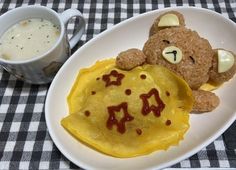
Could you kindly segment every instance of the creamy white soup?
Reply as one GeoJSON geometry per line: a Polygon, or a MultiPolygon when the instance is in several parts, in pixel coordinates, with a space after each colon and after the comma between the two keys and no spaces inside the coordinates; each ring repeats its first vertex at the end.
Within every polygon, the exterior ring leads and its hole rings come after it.
{"type": "Polygon", "coordinates": [[[49,50],[55,44],[58,39],[60,35],[60,29],[58,26],[47,20],[39,18],[32,18],[34,19],[30,19],[22,21],[16,24],[11,27],[1,36],[0,41],[0,57],[6,60],[26,60],[43,54],[49,50]]]}

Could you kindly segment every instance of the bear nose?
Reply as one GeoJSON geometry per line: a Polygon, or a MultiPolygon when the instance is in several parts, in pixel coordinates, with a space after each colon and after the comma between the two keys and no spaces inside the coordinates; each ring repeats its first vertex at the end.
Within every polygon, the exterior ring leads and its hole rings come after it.
{"type": "Polygon", "coordinates": [[[178,48],[174,46],[169,46],[165,48],[164,49],[162,52],[162,56],[169,62],[173,64],[175,64],[179,63],[182,59],[182,51],[178,48]]]}

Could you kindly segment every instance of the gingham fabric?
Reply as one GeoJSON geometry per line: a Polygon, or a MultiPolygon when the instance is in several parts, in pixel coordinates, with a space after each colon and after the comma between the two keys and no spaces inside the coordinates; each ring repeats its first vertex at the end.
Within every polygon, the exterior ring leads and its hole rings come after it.
{"type": "MultiPolygon", "coordinates": [[[[53,143],[50,137],[45,123],[44,106],[47,91],[50,85],[30,85],[16,79],[1,68],[0,73],[0,169],[80,169],[60,153],[53,143]]],[[[58,12],[61,12],[69,8],[76,8],[82,12],[87,22],[86,31],[81,40],[72,52],[89,40],[101,32],[114,25],[126,19],[144,12],[171,6],[194,6],[206,8],[216,11],[236,22],[236,0],[191,0],[187,1],[177,0],[159,0],[132,0],[126,1],[116,0],[95,0],[91,2],[82,0],[80,1],[70,0],[56,1],[39,0],[36,2],[32,0],[2,0],[0,3],[0,15],[11,9],[21,6],[26,6],[32,4],[38,4],[49,7],[58,12]]],[[[208,146],[189,158],[171,167],[173,168],[205,168],[209,167],[218,168],[236,168],[236,121],[224,134],[208,146]]],[[[70,23],[68,27],[70,35],[72,34],[77,21],[70,23]]]]}

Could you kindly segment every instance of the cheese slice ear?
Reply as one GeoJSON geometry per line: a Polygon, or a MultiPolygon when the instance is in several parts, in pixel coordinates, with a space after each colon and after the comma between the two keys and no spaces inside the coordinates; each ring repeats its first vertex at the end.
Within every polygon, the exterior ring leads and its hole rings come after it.
{"type": "Polygon", "coordinates": [[[115,59],[96,62],[91,68],[82,69],[79,74],[68,97],[68,103],[70,114],[61,121],[62,126],[70,133],[81,142],[98,151],[116,157],[123,157],[121,158],[132,157],[147,154],[157,150],[165,150],[171,146],[178,145],[179,141],[183,139],[184,135],[189,127],[189,112],[191,111],[193,103],[192,92],[185,81],[165,68],[157,65],[145,65],[137,67],[129,71],[121,70],[115,67],[115,59]]]}
{"type": "Polygon", "coordinates": [[[180,25],[178,17],[174,14],[167,14],[163,16],[160,18],[159,24],[158,22],[158,27],[165,27],[178,26],[180,25]]]}
{"type": "Polygon", "coordinates": [[[221,73],[228,71],[234,64],[234,55],[228,51],[224,50],[218,50],[218,72],[221,73]]]}

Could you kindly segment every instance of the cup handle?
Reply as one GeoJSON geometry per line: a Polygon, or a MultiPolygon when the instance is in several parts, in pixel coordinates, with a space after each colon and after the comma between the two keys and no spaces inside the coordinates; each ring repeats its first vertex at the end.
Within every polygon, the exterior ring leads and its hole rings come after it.
{"type": "Polygon", "coordinates": [[[73,48],[80,39],[85,30],[85,20],[80,11],[79,11],[75,9],[67,9],[67,10],[61,13],[61,18],[65,26],[65,30],[67,30],[67,26],[69,21],[72,17],[78,17],[79,19],[79,24],[74,35],[70,38],[69,42],[70,48],[73,48]]]}

